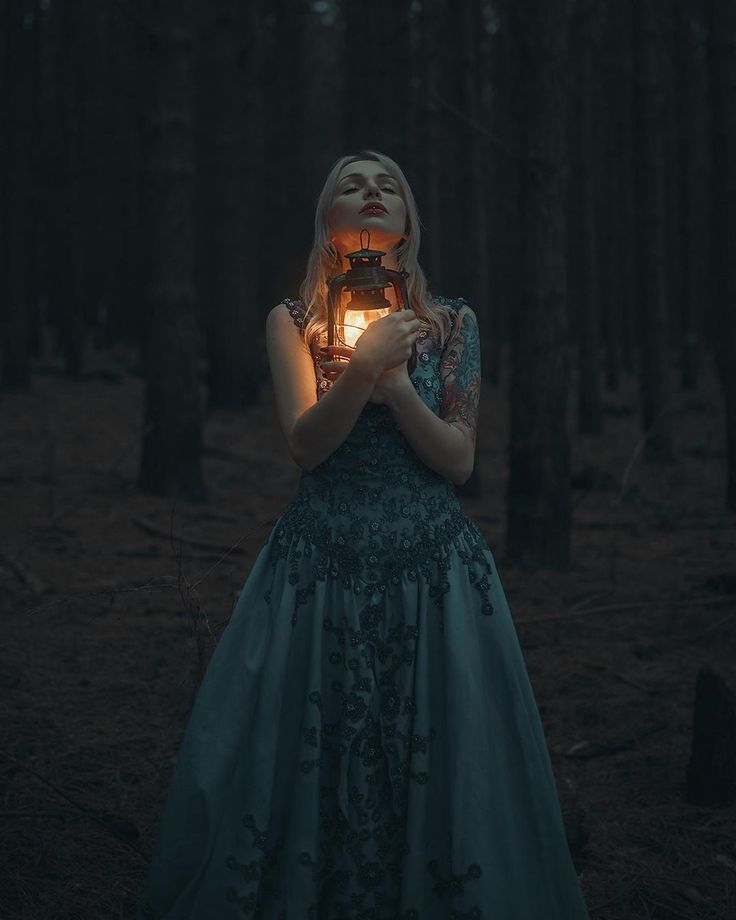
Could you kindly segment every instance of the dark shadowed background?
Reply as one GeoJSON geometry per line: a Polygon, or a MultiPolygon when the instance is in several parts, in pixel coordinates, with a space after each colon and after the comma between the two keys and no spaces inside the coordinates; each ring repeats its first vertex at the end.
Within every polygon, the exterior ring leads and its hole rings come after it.
{"type": "Polygon", "coordinates": [[[547,734],[572,852],[592,918],[736,919],[736,252],[736,4],[724,0],[207,0],[0,0],[0,448],[0,611],[0,920],[131,918],[186,719],[206,663],[259,550],[300,476],[278,426],[265,344],[265,315],[281,298],[297,296],[312,238],[315,201],[337,157],[367,148],[386,153],[402,165],[424,223],[420,260],[434,294],[466,298],[479,319],[483,384],[474,474],[457,492],[497,555],[547,734]]]}

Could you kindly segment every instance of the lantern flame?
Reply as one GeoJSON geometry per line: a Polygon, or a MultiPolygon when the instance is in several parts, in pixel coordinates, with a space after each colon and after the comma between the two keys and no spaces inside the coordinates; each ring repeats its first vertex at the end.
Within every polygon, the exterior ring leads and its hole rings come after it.
{"type": "Polygon", "coordinates": [[[368,326],[372,322],[392,312],[390,308],[378,310],[363,311],[350,309],[346,309],[344,315],[344,320],[341,326],[341,335],[346,345],[354,348],[358,339],[368,326]]]}

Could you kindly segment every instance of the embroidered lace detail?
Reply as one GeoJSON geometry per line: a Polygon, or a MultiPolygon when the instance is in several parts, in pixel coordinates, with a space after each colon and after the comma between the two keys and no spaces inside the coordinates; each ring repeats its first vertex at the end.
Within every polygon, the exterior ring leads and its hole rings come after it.
{"type": "MultiPolygon", "coordinates": [[[[317,384],[317,396],[318,398],[327,390],[332,386],[333,381],[324,376],[322,369],[323,356],[318,349],[320,344],[326,344],[327,340],[326,334],[323,334],[319,342],[311,344],[311,351],[315,367],[315,373],[317,384]]],[[[282,303],[286,305],[295,324],[300,331],[303,331],[307,324],[306,309],[304,303],[300,298],[295,300],[290,298],[283,298],[282,303]]]]}
{"type": "MultiPolygon", "coordinates": [[[[416,626],[395,627],[382,637],[380,604],[367,603],[361,614],[361,629],[358,634],[326,617],[324,621],[326,659],[340,676],[352,671],[352,680],[334,679],[327,693],[315,687],[307,695],[313,711],[302,731],[301,773],[318,784],[319,817],[319,852],[286,850],[283,836],[274,841],[251,812],[242,817],[242,823],[250,832],[250,846],[241,855],[229,854],[225,865],[235,874],[225,896],[241,907],[243,916],[257,918],[264,907],[283,908],[284,882],[303,869],[320,899],[308,907],[306,916],[318,920],[342,917],[370,917],[379,920],[420,920],[422,904],[398,913],[395,904],[400,889],[402,862],[411,849],[405,837],[411,783],[426,785],[429,753],[439,741],[433,727],[425,735],[416,731],[416,705],[412,692],[412,677],[418,632],[416,626]],[[361,789],[350,779],[360,775],[361,789]]],[[[473,862],[461,872],[451,872],[451,854],[448,850],[441,863],[436,857],[426,862],[427,889],[447,911],[441,916],[479,918],[483,915],[477,903],[460,910],[458,900],[473,896],[466,886],[482,877],[481,866],[473,862]]],[[[289,920],[285,908],[277,915],[289,920]]]]}
{"type": "MultiPolygon", "coordinates": [[[[440,610],[439,626],[443,628],[443,596],[451,589],[446,574],[450,564],[449,555],[454,549],[468,568],[469,579],[481,595],[481,612],[486,615],[494,613],[488,594],[492,572],[485,540],[476,526],[463,512],[454,496],[436,494],[419,503],[407,496],[404,500],[393,496],[383,503],[384,514],[378,516],[376,512],[382,505],[377,490],[356,486],[352,492],[341,489],[334,500],[329,499],[319,482],[306,484],[303,477],[303,487],[277,523],[276,546],[272,562],[274,571],[280,559],[286,559],[289,567],[289,583],[299,586],[302,558],[314,558],[310,569],[321,582],[330,577],[339,579],[345,589],[368,596],[378,592],[392,597],[405,575],[411,582],[423,577],[429,586],[433,602],[440,610]]],[[[308,603],[316,585],[314,580],[300,586],[291,625],[296,625],[299,605],[308,603]]]]}
{"type": "MultiPolygon", "coordinates": [[[[433,602],[442,609],[442,598],[449,588],[445,574],[452,548],[460,555],[481,598],[481,612],[487,615],[494,613],[488,596],[491,570],[487,545],[477,526],[462,512],[452,483],[435,473],[420,460],[400,431],[388,406],[367,402],[348,438],[314,470],[302,473],[298,492],[277,523],[274,568],[282,557],[288,559],[291,584],[298,584],[302,558],[314,556],[311,567],[317,579],[339,578],[345,587],[355,592],[392,591],[406,577],[412,581],[421,576],[431,584],[433,602]]],[[[474,427],[478,392],[463,397],[458,393],[463,382],[477,391],[479,380],[479,351],[474,313],[463,299],[434,298],[454,313],[453,331],[443,349],[426,334],[418,345],[418,364],[411,379],[418,394],[436,415],[444,411],[447,420],[474,427]]],[[[299,328],[303,328],[305,312],[302,300],[283,300],[299,328]]],[[[300,590],[301,602],[306,604],[314,586],[304,585],[300,590]]]]}
{"type": "Polygon", "coordinates": [[[296,325],[301,329],[304,327],[305,323],[306,313],[304,303],[301,299],[284,298],[281,302],[286,305],[296,325]]]}

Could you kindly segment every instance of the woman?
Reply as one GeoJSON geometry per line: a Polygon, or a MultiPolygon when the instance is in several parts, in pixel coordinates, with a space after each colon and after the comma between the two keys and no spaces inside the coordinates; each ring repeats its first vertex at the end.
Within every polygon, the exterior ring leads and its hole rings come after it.
{"type": "Polygon", "coordinates": [[[493,556],[477,526],[463,514],[454,490],[472,471],[480,388],[479,326],[474,312],[464,301],[430,297],[417,258],[421,231],[416,206],[403,173],[393,160],[370,150],[336,161],[317,204],[314,244],[299,298],[274,306],[267,319],[268,351],[279,417],[288,447],[303,471],[298,490],[261,549],[210,661],[184,735],[147,881],[144,916],[165,920],[225,920],[246,917],[268,920],[397,920],[446,920],[450,917],[527,920],[585,920],[588,916],[569,852],[541,721],[493,556]],[[371,232],[371,247],[386,251],[384,266],[406,271],[411,309],[400,310],[390,288],[386,290],[394,311],[374,320],[351,347],[324,348],[327,280],[348,267],[346,254],[359,248],[362,228],[371,232]],[[411,378],[406,370],[414,346],[418,357],[411,378]]]}

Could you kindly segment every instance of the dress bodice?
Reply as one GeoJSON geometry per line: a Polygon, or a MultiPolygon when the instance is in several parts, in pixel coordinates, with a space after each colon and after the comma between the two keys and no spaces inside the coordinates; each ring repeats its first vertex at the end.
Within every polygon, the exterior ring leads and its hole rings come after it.
{"type": "MultiPolygon", "coordinates": [[[[342,575],[346,583],[353,579],[375,585],[397,584],[405,571],[412,578],[433,560],[441,565],[442,547],[468,529],[484,546],[482,535],[461,510],[453,483],[430,468],[417,455],[400,430],[388,406],[368,402],[347,438],[324,461],[310,471],[302,471],[297,492],[280,520],[279,537],[284,552],[294,553],[295,571],[302,552],[310,555],[316,546],[326,574],[342,575]],[[294,541],[304,541],[295,554],[294,541]]],[[[443,381],[443,347],[423,328],[417,343],[417,362],[411,380],[421,399],[437,416],[441,412],[443,381]]],[[[321,372],[320,341],[313,348],[318,400],[332,384],[321,372]]],[[[306,313],[301,301],[287,299],[284,303],[298,327],[303,328],[306,313]]],[[[464,301],[434,297],[451,311],[454,320],[464,301]]]]}

